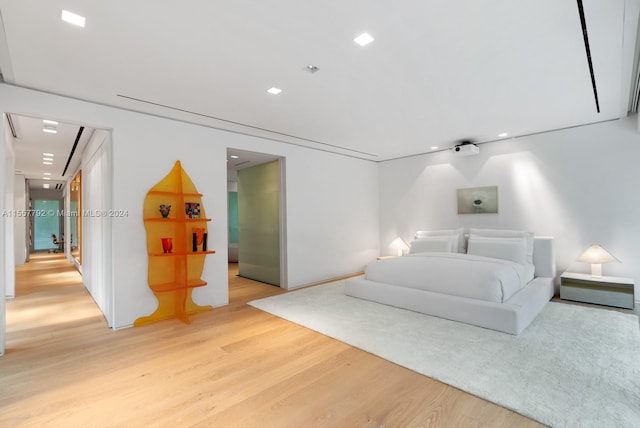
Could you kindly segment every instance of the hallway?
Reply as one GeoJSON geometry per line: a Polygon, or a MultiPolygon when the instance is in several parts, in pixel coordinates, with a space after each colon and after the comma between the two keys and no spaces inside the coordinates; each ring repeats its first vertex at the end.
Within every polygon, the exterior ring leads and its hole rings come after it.
{"type": "Polygon", "coordinates": [[[80,334],[92,334],[94,330],[107,329],[106,322],[102,314],[83,285],[81,276],[61,253],[31,253],[30,261],[16,268],[16,298],[7,301],[7,355],[17,348],[23,350],[54,345],[54,341],[67,339],[70,331],[80,334]]]}

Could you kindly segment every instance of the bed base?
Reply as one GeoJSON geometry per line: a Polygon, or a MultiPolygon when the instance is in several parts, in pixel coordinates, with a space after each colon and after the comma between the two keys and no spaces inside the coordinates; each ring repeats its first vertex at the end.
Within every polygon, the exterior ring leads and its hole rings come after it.
{"type": "Polygon", "coordinates": [[[554,281],[552,277],[536,277],[525,287],[512,296],[508,301],[501,303],[490,302],[414,289],[367,280],[363,277],[346,279],[345,293],[350,296],[385,304],[426,314],[469,324],[515,335],[520,334],[542,310],[546,304],[554,296],[554,281]]]}

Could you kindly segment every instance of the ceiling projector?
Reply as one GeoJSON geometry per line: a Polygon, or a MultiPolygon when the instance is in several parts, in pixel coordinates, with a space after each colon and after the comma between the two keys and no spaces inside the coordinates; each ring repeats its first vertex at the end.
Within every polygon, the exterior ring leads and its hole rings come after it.
{"type": "Polygon", "coordinates": [[[453,147],[454,153],[460,156],[470,156],[479,154],[479,147],[470,141],[462,141],[461,143],[453,147]]]}

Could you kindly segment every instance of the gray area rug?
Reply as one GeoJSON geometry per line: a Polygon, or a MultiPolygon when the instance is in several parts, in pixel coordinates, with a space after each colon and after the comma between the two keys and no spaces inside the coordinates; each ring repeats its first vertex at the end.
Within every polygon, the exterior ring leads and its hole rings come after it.
{"type": "Polygon", "coordinates": [[[463,390],[548,425],[559,427],[640,427],[640,337],[639,322],[636,316],[611,311],[550,302],[534,322],[519,336],[515,336],[359,299],[344,295],[344,281],[340,281],[250,302],[252,306],[306,327],[463,390]]]}

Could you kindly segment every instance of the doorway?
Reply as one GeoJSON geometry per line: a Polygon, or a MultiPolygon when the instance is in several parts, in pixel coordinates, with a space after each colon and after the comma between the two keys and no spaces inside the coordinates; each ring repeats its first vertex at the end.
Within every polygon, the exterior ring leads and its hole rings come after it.
{"type": "Polygon", "coordinates": [[[285,161],[283,157],[269,154],[232,149],[227,149],[228,203],[228,245],[230,269],[237,270],[239,276],[287,289],[286,260],[285,161]]]}
{"type": "Polygon", "coordinates": [[[82,273],[81,267],[82,263],[82,253],[81,249],[82,235],[82,171],[79,170],[70,183],[69,196],[69,213],[68,220],[69,224],[68,228],[70,232],[69,243],[70,254],[78,270],[82,273]]]}
{"type": "MultiPolygon", "coordinates": [[[[10,133],[6,133],[6,152],[14,155],[6,164],[8,173],[13,179],[14,192],[7,186],[7,205],[16,213],[25,213],[20,217],[16,216],[11,228],[6,230],[5,250],[13,248],[11,260],[6,260],[7,276],[11,273],[14,279],[18,268],[37,265],[45,269],[55,262],[65,264],[78,274],[80,257],[80,243],[82,239],[81,213],[82,188],[73,184],[72,176],[79,182],[81,167],[85,167],[92,180],[90,187],[86,189],[91,208],[104,210],[110,208],[110,199],[102,196],[110,194],[111,172],[109,167],[111,152],[111,131],[86,127],[81,125],[45,118],[6,113],[5,118],[10,133]],[[39,251],[38,257],[30,258],[32,251],[39,251]]],[[[110,303],[112,294],[111,272],[110,232],[108,221],[103,221],[105,232],[99,235],[84,235],[90,249],[97,246],[106,250],[102,252],[87,253],[96,266],[100,267],[82,277],[80,282],[89,291],[107,319],[107,323],[111,326],[112,310],[110,303]],[[100,290],[88,286],[91,277],[99,284],[100,290]]],[[[10,289],[8,284],[4,290],[17,298],[24,294],[24,290],[15,290],[15,281],[10,289]]],[[[57,275],[44,275],[41,279],[50,281],[52,286],[57,275]]]]}

